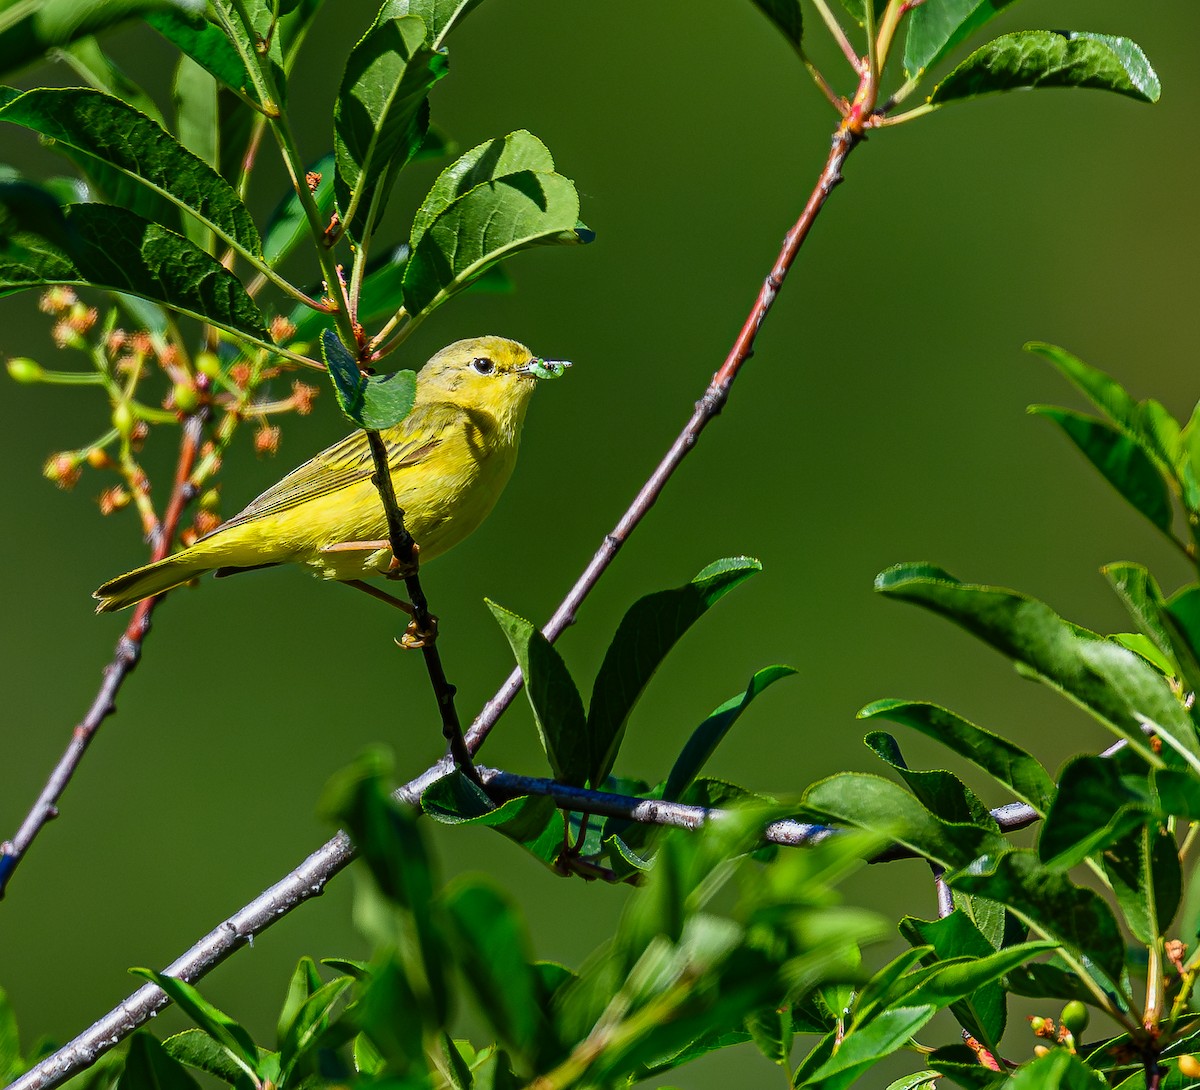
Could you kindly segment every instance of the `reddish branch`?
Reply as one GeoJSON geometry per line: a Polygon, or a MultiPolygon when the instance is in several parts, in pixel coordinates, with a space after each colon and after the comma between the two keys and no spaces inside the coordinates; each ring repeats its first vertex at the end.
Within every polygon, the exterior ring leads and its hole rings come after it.
{"type": "MultiPolygon", "coordinates": [[[[115,699],[123,683],[140,659],[142,646],[150,628],[151,615],[159,598],[151,598],[138,604],[126,629],[118,641],[112,661],[105,667],[101,686],[82,720],[74,729],[70,742],[13,838],[0,844],[0,899],[6,893],[9,882],[34,840],[49,821],[58,816],[58,803],[102,722],[115,711],[115,699]]],[[[194,492],[190,479],[201,440],[204,412],[188,417],[184,424],[174,484],[164,516],[153,532],[151,560],[156,561],[166,556],[176,535],[182,515],[194,492]]]]}

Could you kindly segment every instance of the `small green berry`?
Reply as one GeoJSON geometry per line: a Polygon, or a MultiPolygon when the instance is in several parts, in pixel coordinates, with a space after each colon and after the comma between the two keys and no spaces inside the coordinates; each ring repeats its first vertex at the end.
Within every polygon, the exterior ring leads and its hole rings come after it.
{"type": "Polygon", "coordinates": [[[210,378],[218,378],[223,370],[220,359],[215,353],[205,351],[198,354],[195,359],[195,367],[198,372],[210,378]]]}
{"type": "Polygon", "coordinates": [[[42,367],[34,360],[24,357],[12,357],[7,362],[7,369],[10,376],[19,383],[28,384],[40,381],[45,373],[42,367]]]}
{"type": "Polygon", "coordinates": [[[1086,1029],[1090,1020],[1090,1014],[1086,1005],[1078,1000],[1072,1000],[1065,1004],[1060,1015],[1060,1023],[1076,1037],[1080,1037],[1086,1029]]]}
{"type": "Polygon", "coordinates": [[[128,439],[132,434],[136,423],[133,412],[128,403],[123,401],[114,406],[112,417],[113,425],[119,435],[124,439],[128,439]]]}

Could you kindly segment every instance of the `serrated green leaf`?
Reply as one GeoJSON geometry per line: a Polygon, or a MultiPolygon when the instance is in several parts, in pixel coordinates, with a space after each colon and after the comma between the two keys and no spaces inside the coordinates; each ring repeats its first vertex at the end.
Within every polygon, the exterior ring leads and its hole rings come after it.
{"type": "Polygon", "coordinates": [[[211,1038],[217,1043],[233,1063],[252,1079],[258,1082],[262,1075],[259,1052],[250,1034],[242,1025],[209,1002],[191,984],[147,968],[133,968],[129,971],[150,981],[164,991],[175,1004],[211,1038]]]}
{"type": "Polygon", "coordinates": [[[1048,866],[1063,869],[1075,866],[1089,856],[1103,851],[1123,838],[1144,822],[1153,809],[1145,776],[1122,775],[1115,761],[1092,755],[1082,755],[1069,760],[1060,774],[1059,790],[1050,809],[1038,843],[1039,858],[1048,866]]]}
{"type": "Polygon", "coordinates": [[[1028,411],[1054,421],[1113,487],[1135,508],[1170,537],[1173,515],[1168,486],[1154,462],[1138,442],[1111,425],[1083,414],[1051,406],[1033,405],[1028,411]]]}
{"type": "Polygon", "coordinates": [[[1149,820],[1134,828],[1105,852],[1101,861],[1128,927],[1137,941],[1151,945],[1166,934],[1178,909],[1182,892],[1182,878],[1178,848],[1173,835],[1160,829],[1157,820],[1149,820]]]}
{"type": "MultiPolygon", "coordinates": [[[[181,146],[199,158],[216,172],[220,168],[220,130],[217,83],[211,75],[188,56],[182,55],[177,65],[172,91],[176,114],[176,132],[181,146]]],[[[182,220],[185,235],[208,253],[212,253],[215,247],[215,239],[211,228],[193,216],[185,215],[182,220]]]]}
{"type": "Polygon", "coordinates": [[[1073,884],[1063,873],[1041,866],[1031,850],[1009,849],[981,857],[964,868],[948,872],[946,878],[952,888],[984,896],[1003,903],[1041,933],[1083,956],[1105,973],[1111,982],[1120,980],[1124,964],[1125,945],[1111,909],[1096,892],[1073,884]]]}
{"type": "Polygon", "coordinates": [[[254,98],[254,88],[241,57],[224,32],[199,14],[191,15],[181,12],[169,11],[150,13],[144,20],[160,34],[226,86],[235,92],[254,98]]]}
{"type": "Polygon", "coordinates": [[[891,766],[905,782],[918,800],[940,819],[951,822],[975,824],[985,828],[999,829],[986,806],[958,777],[945,770],[913,770],[908,767],[893,736],[881,731],[872,731],[863,741],[879,758],[891,766]]]}
{"type": "Polygon", "coordinates": [[[981,856],[1008,851],[1008,843],[997,833],[976,825],[946,822],[933,815],[903,788],[883,778],[859,773],[840,773],[815,783],[806,790],[802,799],[804,809],[831,823],[847,824],[866,830],[879,830],[916,852],[945,866],[965,866],[981,856]]]}
{"type": "Polygon", "coordinates": [[[841,1090],[852,1085],[859,1077],[881,1060],[906,1046],[914,1034],[927,1024],[937,1011],[933,1006],[899,1007],[886,1011],[861,1028],[843,1037],[836,1051],[813,1072],[794,1084],[797,1089],[812,1087],[821,1090],[841,1090]]]}
{"type": "Polygon", "coordinates": [[[1199,587],[1184,588],[1171,600],[1185,603],[1176,613],[1164,599],[1156,582],[1145,567],[1135,564],[1106,564],[1101,570],[1125,605],[1141,632],[1152,642],[1161,657],[1156,661],[1166,674],[1181,679],[1189,691],[1200,690],[1200,663],[1186,627],[1188,616],[1187,594],[1192,591],[1200,592],[1199,587]]]}
{"type": "Polygon", "coordinates": [[[857,714],[860,719],[884,718],[909,726],[928,737],[935,739],[982,769],[1044,816],[1055,791],[1054,782],[1039,762],[1013,743],[974,724],[939,706],[928,703],[884,699],[866,706],[857,714]]]}
{"type": "Polygon", "coordinates": [[[933,89],[929,103],[939,105],[990,93],[1047,87],[1099,88],[1147,102],[1157,102],[1161,92],[1161,83],[1142,50],[1130,39],[1086,32],[1020,31],[999,37],[974,52],[933,89]]]}
{"type": "MultiPolygon", "coordinates": [[[[274,267],[287,257],[302,239],[310,238],[309,223],[299,196],[294,190],[290,190],[276,207],[268,221],[263,241],[263,251],[266,261],[274,267]]],[[[311,166],[309,173],[319,175],[320,179],[311,194],[321,217],[326,220],[333,210],[334,192],[334,157],[330,153],[311,166]]],[[[311,333],[304,335],[297,332],[299,339],[305,340],[323,328],[329,328],[333,321],[332,316],[302,305],[296,309],[301,313],[314,316],[319,323],[311,333]]],[[[359,310],[359,321],[371,320],[364,312],[363,301],[360,297],[359,310]]]]}
{"type": "Polygon", "coordinates": [[[38,0],[34,3],[9,0],[0,11],[0,75],[37,61],[48,51],[157,10],[200,10],[200,0],[88,0],[87,4],[74,0],[38,0]]]}
{"type": "Polygon", "coordinates": [[[213,168],[178,143],[162,127],[113,96],[87,89],[41,88],[29,91],[0,108],[0,120],[24,126],[83,156],[98,160],[125,177],[134,180],[214,231],[222,240],[244,254],[259,258],[263,249],[254,222],[239,196],[213,168]]]}
{"type": "Polygon", "coordinates": [[[135,1033],[131,1038],[122,1073],[116,1083],[116,1090],[199,1090],[199,1084],[178,1061],[171,1056],[154,1036],[147,1031],[142,1030],[135,1033]]]}
{"type": "Polygon", "coordinates": [[[474,825],[488,827],[519,844],[549,867],[558,857],[564,845],[564,818],[552,799],[544,796],[527,796],[511,799],[499,806],[462,774],[456,772],[435,782],[422,795],[421,804],[425,813],[440,823],[454,825],[474,825]]]}
{"type": "MultiPolygon", "coordinates": [[[[925,964],[965,957],[982,959],[995,952],[994,947],[965,913],[957,908],[949,916],[929,922],[906,915],[899,923],[898,930],[914,947],[927,946],[932,948],[933,954],[924,956],[925,964]]],[[[995,980],[982,984],[950,1007],[963,1026],[987,1047],[994,1048],[1003,1035],[1006,1024],[1006,1004],[1002,986],[995,980]]]]}
{"type": "Polygon", "coordinates": [[[0,240],[0,294],[58,284],[76,287],[99,287],[137,295],[235,334],[241,334],[262,347],[273,347],[263,316],[235,276],[188,240],[119,207],[84,204],[64,208],[65,246],[35,229],[0,240]]]}
{"type": "Polygon", "coordinates": [[[367,376],[362,373],[355,359],[332,330],[325,330],[321,338],[324,357],[338,403],[344,415],[357,426],[365,429],[380,430],[392,427],[409,415],[415,402],[416,390],[416,374],[410,370],[367,376]]]}
{"type": "MultiPolygon", "coordinates": [[[[1060,999],[1066,1001],[1077,999],[1089,1004],[1095,1004],[1096,996],[1074,970],[1063,963],[1055,964],[1053,958],[1050,963],[1043,963],[1023,965],[1009,973],[1005,981],[1006,989],[1013,994],[1033,998],[1060,999]]],[[[1109,988],[1110,997],[1117,995],[1109,988]]],[[[1117,1009],[1124,1009],[1125,1005],[1120,1003],[1117,1009]]]]}
{"type": "Polygon", "coordinates": [[[1013,1],[1009,0],[938,0],[915,8],[907,15],[907,34],[905,46],[904,67],[907,74],[913,76],[931,67],[1013,1]]]}
{"type": "Polygon", "coordinates": [[[795,1034],[790,1005],[786,1004],[754,1013],[746,1021],[747,1031],[759,1050],[769,1061],[790,1071],[790,1056],[795,1034]]]}
{"type": "Polygon", "coordinates": [[[803,14],[799,0],[752,0],[756,7],[762,12],[793,46],[798,49],[802,46],[803,32],[803,14]]]}
{"type": "Polygon", "coordinates": [[[481,0],[386,0],[380,18],[397,18],[409,14],[421,17],[427,26],[430,48],[440,49],[447,35],[454,26],[481,2],[481,0]]]}
{"type": "Polygon", "coordinates": [[[948,617],[1013,660],[1020,668],[1069,697],[1120,736],[1152,766],[1179,762],[1175,750],[1189,763],[1199,759],[1200,747],[1190,718],[1162,675],[1135,653],[1064,620],[1043,603],[1002,588],[961,583],[945,572],[927,565],[900,565],[877,576],[876,589],[890,596],[912,601],[948,617]],[[1151,750],[1141,727],[1151,724],[1171,746],[1160,757],[1151,750]]]}
{"type": "Polygon", "coordinates": [[[703,569],[691,582],[681,587],[645,596],[628,609],[606,653],[595,682],[588,714],[587,734],[590,752],[588,781],[598,786],[613,768],[632,709],[659,665],[682,635],[726,593],[762,569],[760,562],[751,558],[726,558],[703,569]]]}
{"type": "Polygon", "coordinates": [[[278,117],[285,105],[287,82],[283,63],[281,34],[276,33],[276,0],[210,0],[220,17],[219,22],[247,69],[252,88],[250,94],[268,116],[278,117]]]}
{"type": "Polygon", "coordinates": [[[1095,1074],[1077,1055],[1060,1048],[1055,1048],[1030,1063],[1021,1065],[1005,1084],[1005,1090],[1095,1090],[1103,1084],[1098,1081],[1095,1074]]]}
{"type": "Polygon", "coordinates": [[[350,977],[341,977],[319,986],[297,1010],[280,1042],[279,1062],[280,1070],[279,1086],[288,1084],[297,1070],[309,1070],[312,1066],[310,1052],[320,1041],[322,1036],[332,1023],[334,1012],[341,1002],[344,994],[353,982],[350,977]]]}
{"type": "Polygon", "coordinates": [[[576,786],[583,785],[588,777],[591,727],[585,717],[579,692],[560,655],[532,623],[488,600],[487,605],[508,640],[520,667],[540,738],[555,779],[576,786]]]}
{"type": "Polygon", "coordinates": [[[173,1058],[181,1063],[206,1073],[232,1086],[249,1085],[245,1070],[231,1058],[228,1052],[221,1044],[202,1029],[189,1029],[167,1038],[162,1042],[164,1050],[173,1058]]]}
{"type": "Polygon", "coordinates": [[[522,130],[480,145],[465,154],[441,174],[416,213],[410,235],[411,254],[403,277],[404,304],[413,322],[419,320],[501,260],[531,246],[590,240],[590,232],[578,230],[578,197],[571,181],[556,172],[549,152],[537,138],[522,130]]]}
{"type": "Polygon", "coordinates": [[[446,73],[446,58],[426,47],[426,25],[419,16],[378,19],[349,54],[337,99],[334,116],[337,201],[344,226],[356,240],[369,235],[381,217],[393,179],[422,144],[428,124],[427,96],[434,83],[446,73]]]}

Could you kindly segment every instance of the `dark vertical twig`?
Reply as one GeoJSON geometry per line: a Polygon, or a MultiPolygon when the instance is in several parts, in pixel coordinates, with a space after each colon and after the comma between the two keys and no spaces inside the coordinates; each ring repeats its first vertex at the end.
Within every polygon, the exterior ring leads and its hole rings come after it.
{"type": "MultiPolygon", "coordinates": [[[[378,431],[367,430],[366,434],[375,466],[373,479],[384,507],[393,557],[400,563],[407,594],[413,609],[413,624],[419,632],[430,632],[432,619],[419,576],[417,560],[419,552],[404,523],[403,513],[399,507],[390,470],[386,446],[378,431]]],[[[454,700],[456,689],[448,681],[434,638],[424,639],[420,647],[439,711],[443,734],[455,766],[478,785],[482,786],[464,737],[454,700]]]]}
{"type": "MultiPolygon", "coordinates": [[[[48,822],[58,816],[58,803],[102,722],[115,711],[115,699],[123,683],[140,659],[143,644],[151,626],[151,615],[161,596],[139,603],[117,645],[112,661],[105,667],[101,686],[82,720],[75,728],[69,743],[13,838],[0,844],[0,899],[4,896],[14,873],[36,838],[48,822]]],[[[166,556],[177,531],[181,517],[194,492],[190,479],[202,437],[203,423],[208,411],[202,410],[187,418],[183,426],[174,486],[164,515],[153,532],[151,561],[157,561],[166,556]]]]}

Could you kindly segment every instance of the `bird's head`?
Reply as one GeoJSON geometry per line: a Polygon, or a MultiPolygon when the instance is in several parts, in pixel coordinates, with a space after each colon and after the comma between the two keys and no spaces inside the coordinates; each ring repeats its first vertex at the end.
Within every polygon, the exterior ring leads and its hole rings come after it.
{"type": "Polygon", "coordinates": [[[504,426],[519,427],[531,394],[539,379],[559,377],[570,364],[563,361],[548,361],[536,357],[522,344],[495,335],[457,341],[439,351],[423,367],[418,376],[418,398],[430,400],[445,400],[489,414],[504,426]]]}

